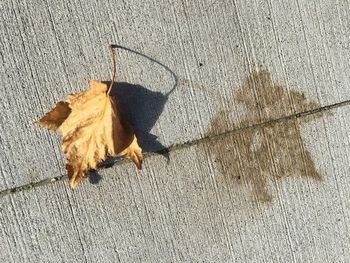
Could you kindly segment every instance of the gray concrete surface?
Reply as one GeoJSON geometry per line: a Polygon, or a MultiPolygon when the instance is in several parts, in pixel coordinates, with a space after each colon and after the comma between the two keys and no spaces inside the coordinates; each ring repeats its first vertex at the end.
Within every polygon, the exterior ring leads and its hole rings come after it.
{"type": "Polygon", "coordinates": [[[349,212],[350,193],[349,160],[350,68],[349,64],[350,6],[348,1],[330,1],[326,0],[264,1],[64,1],[5,0],[0,2],[0,75],[2,81],[0,111],[0,192],[0,262],[316,262],[347,262],[350,257],[349,212]],[[158,154],[146,158],[143,170],[138,173],[130,162],[121,162],[99,172],[102,179],[96,176],[73,191],[68,188],[66,180],[38,185],[30,190],[7,194],[7,190],[65,175],[64,156],[60,151],[60,137],[31,124],[70,93],[86,89],[88,79],[110,80],[110,55],[106,47],[109,42],[125,47],[117,49],[119,93],[124,112],[132,122],[146,152],[150,152],[169,147],[169,160],[158,154]]]}

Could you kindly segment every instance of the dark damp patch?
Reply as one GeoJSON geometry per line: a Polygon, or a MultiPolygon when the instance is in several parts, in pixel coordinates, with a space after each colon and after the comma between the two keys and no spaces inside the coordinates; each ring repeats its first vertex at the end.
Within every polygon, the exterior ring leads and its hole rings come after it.
{"type": "MultiPolygon", "coordinates": [[[[221,138],[214,142],[203,146],[219,171],[223,175],[233,184],[250,186],[258,201],[271,201],[273,197],[269,192],[268,185],[272,180],[292,176],[300,176],[309,177],[316,180],[323,179],[316,168],[310,153],[306,148],[301,135],[300,123],[311,121],[311,117],[305,118],[291,119],[271,125],[263,125],[253,129],[245,129],[240,132],[221,138]]],[[[273,83],[270,72],[260,71],[251,74],[245,80],[242,87],[235,93],[228,105],[243,104],[247,112],[241,118],[239,125],[232,124],[230,113],[232,109],[221,111],[212,119],[211,125],[205,136],[212,136],[232,129],[249,126],[253,124],[262,123],[289,115],[293,113],[314,109],[321,106],[317,103],[308,101],[303,93],[292,91],[273,83]]],[[[312,118],[319,118],[323,114],[316,114],[312,118]]]]}

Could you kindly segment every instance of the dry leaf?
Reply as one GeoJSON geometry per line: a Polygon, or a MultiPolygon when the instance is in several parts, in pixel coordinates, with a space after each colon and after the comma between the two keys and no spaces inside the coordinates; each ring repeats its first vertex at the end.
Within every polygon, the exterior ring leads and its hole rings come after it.
{"type": "Polygon", "coordinates": [[[94,80],[89,82],[90,86],[89,90],[68,96],[67,102],[59,101],[54,108],[37,122],[40,126],[60,133],[63,137],[62,149],[67,156],[67,168],[69,179],[69,185],[74,189],[81,180],[87,177],[86,174],[89,169],[95,169],[97,165],[108,157],[124,156],[130,159],[136,164],[137,168],[141,169],[142,157],[142,151],[137,142],[137,139],[132,128],[126,120],[120,115],[115,98],[108,95],[108,86],[100,81],[94,80]]]}

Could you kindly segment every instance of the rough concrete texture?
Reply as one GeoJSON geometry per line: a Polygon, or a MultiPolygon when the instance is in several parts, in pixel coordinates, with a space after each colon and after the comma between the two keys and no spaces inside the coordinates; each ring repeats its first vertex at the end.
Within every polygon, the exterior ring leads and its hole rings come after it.
{"type": "Polygon", "coordinates": [[[2,81],[0,109],[0,197],[0,262],[278,262],[347,262],[350,257],[350,199],[349,132],[350,67],[349,62],[350,6],[347,1],[315,0],[215,1],[80,1],[5,0],[0,2],[0,76],[2,81]],[[128,116],[146,153],[169,147],[169,158],[159,155],[149,155],[141,172],[137,172],[130,162],[119,162],[112,167],[103,169],[73,191],[67,187],[67,180],[39,185],[30,190],[5,195],[7,190],[65,175],[64,155],[60,152],[60,137],[31,124],[69,94],[86,89],[88,79],[110,80],[110,55],[106,47],[108,43],[117,44],[117,92],[124,114],[128,116]]]}

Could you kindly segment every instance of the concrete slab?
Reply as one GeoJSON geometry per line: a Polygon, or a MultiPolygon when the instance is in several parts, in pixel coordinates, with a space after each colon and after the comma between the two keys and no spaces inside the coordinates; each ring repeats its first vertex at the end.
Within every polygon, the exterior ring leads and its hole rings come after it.
{"type": "Polygon", "coordinates": [[[138,172],[130,162],[121,162],[94,175],[74,191],[68,188],[67,181],[45,184],[29,190],[0,196],[0,262],[7,262],[172,262],[347,262],[350,257],[350,211],[349,144],[350,84],[349,47],[350,33],[349,4],[345,1],[258,1],[127,1],[11,1],[0,1],[0,77],[2,81],[0,108],[0,192],[67,174],[58,136],[32,124],[58,101],[66,98],[67,94],[86,89],[89,79],[110,80],[110,55],[106,47],[108,43],[118,44],[117,94],[124,112],[134,127],[146,153],[169,147],[169,160],[159,155],[148,155],[142,172],[138,172]]]}

